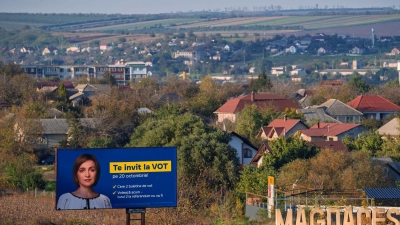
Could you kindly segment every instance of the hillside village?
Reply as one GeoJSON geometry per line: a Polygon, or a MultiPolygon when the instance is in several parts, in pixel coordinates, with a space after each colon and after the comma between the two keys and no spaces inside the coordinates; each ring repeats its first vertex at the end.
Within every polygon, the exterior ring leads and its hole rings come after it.
{"type": "MultiPolygon", "coordinates": [[[[65,46],[61,49],[53,46],[47,46],[42,49],[25,46],[11,49],[3,48],[3,55],[7,58],[6,62],[18,58],[14,63],[22,66],[25,70],[38,79],[44,78],[54,81],[84,77],[93,78],[101,78],[103,73],[107,71],[117,78],[119,85],[127,85],[133,79],[155,75],[163,77],[172,74],[185,74],[197,79],[203,75],[215,75],[215,79],[230,80],[229,76],[254,75],[265,69],[270,74],[293,82],[307,84],[319,81],[315,76],[316,72],[320,79],[333,79],[351,75],[355,72],[362,75],[366,75],[372,82],[378,82],[393,78],[381,74],[379,69],[396,69],[399,51],[400,36],[382,36],[365,39],[336,34],[328,35],[321,33],[303,36],[276,36],[272,39],[264,39],[261,34],[254,34],[254,40],[247,42],[240,41],[240,36],[236,34],[232,39],[237,41],[230,42],[218,34],[211,36],[199,36],[190,32],[165,37],[151,43],[137,43],[121,38],[120,42],[104,43],[94,41],[89,44],[65,46]],[[145,64],[138,76],[132,76],[128,62],[139,62],[145,64]],[[304,58],[303,63],[291,58],[299,55],[304,58]]],[[[250,35],[246,33],[242,37],[250,35]]]]}
{"type": "MultiPolygon", "coordinates": [[[[51,192],[55,190],[54,162],[57,148],[119,148],[173,146],[178,147],[178,209],[150,209],[151,220],[161,224],[167,220],[172,224],[218,224],[214,221],[232,221],[239,218],[249,224],[248,219],[258,220],[260,216],[255,213],[264,207],[268,193],[268,176],[275,178],[277,204],[284,209],[289,201],[291,205],[358,205],[368,207],[387,204],[398,207],[398,196],[389,191],[398,190],[400,179],[400,60],[400,36],[375,36],[373,31],[371,38],[360,38],[337,34],[331,35],[320,33],[301,36],[276,35],[271,40],[258,33],[251,34],[254,39],[246,42],[241,39],[250,35],[245,32],[226,38],[217,33],[208,36],[190,32],[159,35],[156,42],[140,43],[120,38],[118,42],[104,43],[97,41],[81,44],[34,46],[3,47],[0,56],[0,159],[0,198],[10,192],[37,188],[51,192]]],[[[267,215],[262,215],[263,222],[268,221],[267,215]]]]}

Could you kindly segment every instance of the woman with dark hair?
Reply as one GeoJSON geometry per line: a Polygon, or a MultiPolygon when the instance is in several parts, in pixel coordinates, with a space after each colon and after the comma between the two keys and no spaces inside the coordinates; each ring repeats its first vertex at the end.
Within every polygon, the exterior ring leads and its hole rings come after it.
{"type": "Polygon", "coordinates": [[[112,208],[109,198],[106,196],[95,192],[93,188],[97,183],[99,179],[100,175],[100,166],[95,156],[91,154],[83,154],[76,159],[74,163],[72,171],[73,175],[73,179],[78,188],[76,191],[68,193],[61,195],[57,203],[57,210],[64,209],[91,209],[108,208],[112,208]]]}

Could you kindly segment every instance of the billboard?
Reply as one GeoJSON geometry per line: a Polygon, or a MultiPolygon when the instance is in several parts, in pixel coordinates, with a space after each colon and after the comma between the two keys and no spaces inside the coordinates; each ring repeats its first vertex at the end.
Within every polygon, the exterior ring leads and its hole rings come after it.
{"type": "Polygon", "coordinates": [[[122,208],[142,208],[165,207],[173,207],[177,206],[177,151],[176,147],[158,147],[154,148],[121,148],[99,149],[57,149],[56,166],[57,175],[56,188],[56,210],[79,209],[122,208]]]}

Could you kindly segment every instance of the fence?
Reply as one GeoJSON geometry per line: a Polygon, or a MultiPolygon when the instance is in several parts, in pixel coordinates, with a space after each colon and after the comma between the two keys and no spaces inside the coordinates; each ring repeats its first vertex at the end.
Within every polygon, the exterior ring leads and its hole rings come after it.
{"type": "Polygon", "coordinates": [[[40,190],[36,188],[35,189],[31,189],[27,188],[28,189],[8,189],[0,190],[0,196],[12,195],[16,193],[21,194],[25,194],[36,197],[45,197],[43,196],[51,197],[55,197],[55,192],[53,191],[40,190]]]}

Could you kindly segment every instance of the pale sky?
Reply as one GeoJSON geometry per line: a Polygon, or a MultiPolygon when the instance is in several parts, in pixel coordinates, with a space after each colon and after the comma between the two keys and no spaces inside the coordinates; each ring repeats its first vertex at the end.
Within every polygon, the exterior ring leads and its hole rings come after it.
{"type": "Polygon", "coordinates": [[[329,0],[304,0],[300,1],[286,0],[274,1],[246,0],[242,1],[236,0],[201,0],[197,1],[189,0],[117,0],[113,1],[105,0],[0,0],[0,12],[56,13],[113,13],[130,14],[167,13],[181,11],[189,11],[213,10],[219,8],[222,10],[226,7],[248,7],[251,11],[254,6],[261,6],[280,5],[285,9],[297,9],[301,6],[315,6],[318,2],[319,8],[323,8],[326,4],[330,8],[334,5],[344,6],[349,8],[354,7],[358,8],[373,7],[380,7],[395,6],[398,10],[400,7],[400,0],[382,0],[378,1],[366,0],[337,0],[333,1],[329,0]]]}

